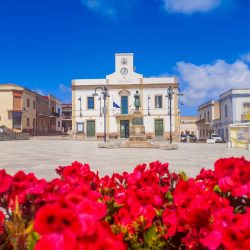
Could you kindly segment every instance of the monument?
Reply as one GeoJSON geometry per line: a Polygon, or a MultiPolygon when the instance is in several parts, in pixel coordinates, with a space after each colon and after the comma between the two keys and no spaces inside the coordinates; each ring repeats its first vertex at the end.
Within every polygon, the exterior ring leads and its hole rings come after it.
{"type": "Polygon", "coordinates": [[[137,90],[134,96],[134,105],[135,109],[133,113],[131,118],[132,124],[130,127],[130,133],[129,140],[123,144],[118,144],[110,142],[100,143],[98,145],[99,148],[116,148],[114,147],[123,148],[157,148],[165,150],[178,149],[178,145],[176,144],[162,143],[164,144],[154,144],[147,141],[147,137],[145,133],[145,129],[143,117],[143,113],[140,110],[141,104],[139,91],[137,90]]]}
{"type": "Polygon", "coordinates": [[[134,105],[135,109],[133,113],[131,118],[132,122],[132,124],[130,128],[130,132],[129,141],[127,142],[123,145],[121,145],[121,147],[125,147],[144,148],[158,148],[158,146],[151,143],[147,141],[147,137],[145,133],[145,129],[142,112],[140,110],[141,104],[139,91],[137,90],[134,96],[134,105]]]}

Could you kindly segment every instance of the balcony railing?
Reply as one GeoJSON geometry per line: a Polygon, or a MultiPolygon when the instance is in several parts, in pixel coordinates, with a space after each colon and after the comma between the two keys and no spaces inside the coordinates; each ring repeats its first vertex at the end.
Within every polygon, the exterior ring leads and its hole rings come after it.
{"type": "Polygon", "coordinates": [[[210,123],[207,119],[203,118],[204,119],[200,119],[196,121],[196,125],[198,123],[210,124],[210,123]]]}
{"type": "Polygon", "coordinates": [[[250,113],[245,113],[241,115],[241,120],[244,121],[250,121],[250,113]]]}

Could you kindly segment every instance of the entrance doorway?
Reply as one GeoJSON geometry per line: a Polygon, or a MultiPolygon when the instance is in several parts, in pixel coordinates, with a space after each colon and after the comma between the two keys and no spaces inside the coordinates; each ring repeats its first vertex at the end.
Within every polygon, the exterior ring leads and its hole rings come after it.
{"type": "Polygon", "coordinates": [[[88,120],[87,123],[87,137],[94,137],[95,135],[95,120],[88,120]]]}
{"type": "Polygon", "coordinates": [[[163,128],[163,119],[156,119],[155,122],[155,136],[163,136],[163,131],[164,133],[163,128]]]}
{"type": "Polygon", "coordinates": [[[129,138],[129,120],[121,120],[120,123],[120,138],[129,138]]]}

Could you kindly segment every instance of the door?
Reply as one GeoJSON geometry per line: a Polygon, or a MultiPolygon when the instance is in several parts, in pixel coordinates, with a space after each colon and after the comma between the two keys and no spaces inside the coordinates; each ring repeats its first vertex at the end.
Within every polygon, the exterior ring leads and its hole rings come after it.
{"type": "Polygon", "coordinates": [[[155,122],[155,136],[163,136],[163,119],[156,119],[155,122]]]}
{"type": "Polygon", "coordinates": [[[120,138],[129,138],[129,120],[121,120],[120,123],[120,138]]]}
{"type": "Polygon", "coordinates": [[[87,137],[94,137],[95,135],[95,121],[93,120],[88,120],[87,123],[87,137]]]}

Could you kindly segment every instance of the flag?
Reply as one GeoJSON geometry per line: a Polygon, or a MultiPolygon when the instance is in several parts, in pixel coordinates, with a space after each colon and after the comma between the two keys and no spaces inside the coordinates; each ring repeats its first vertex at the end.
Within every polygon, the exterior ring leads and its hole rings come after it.
{"type": "Polygon", "coordinates": [[[113,107],[116,108],[120,108],[120,106],[116,103],[113,101],[113,107]]]}

